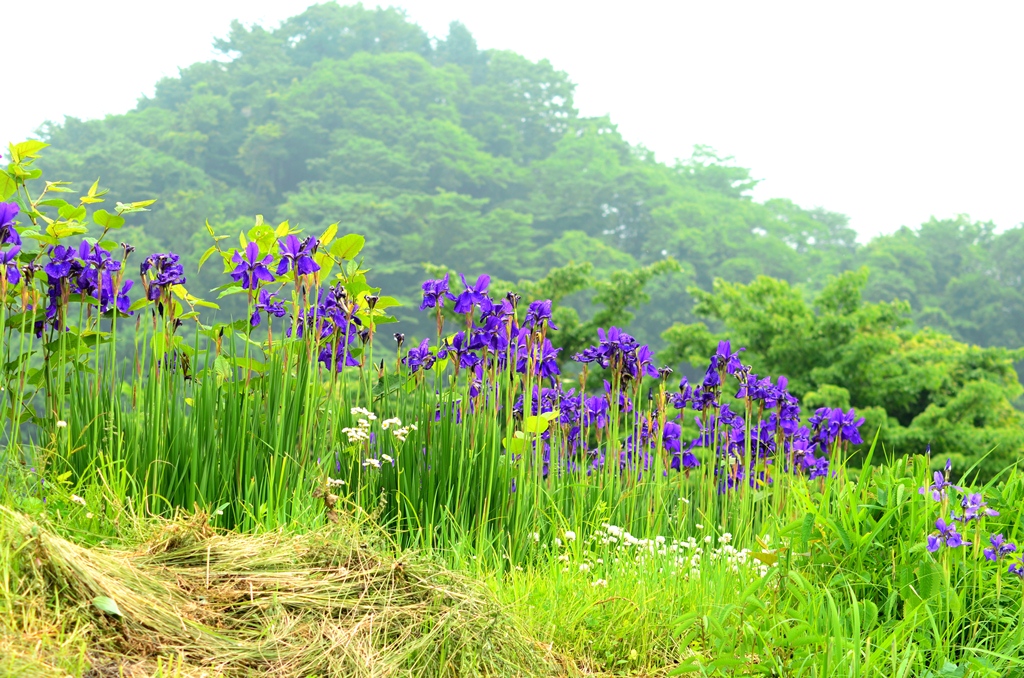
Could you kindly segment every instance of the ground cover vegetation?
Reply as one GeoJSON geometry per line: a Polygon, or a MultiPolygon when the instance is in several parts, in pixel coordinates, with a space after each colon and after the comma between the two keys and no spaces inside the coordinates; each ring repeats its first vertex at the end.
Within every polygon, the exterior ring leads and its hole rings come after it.
{"type": "MultiPolygon", "coordinates": [[[[787,365],[747,323],[734,326],[751,349],[724,339],[706,343],[705,369],[693,379],[673,373],[648,346],[613,324],[596,328],[588,343],[561,360],[554,300],[496,292],[489,276],[441,275],[421,283],[416,305],[432,330],[416,340],[392,329],[397,300],[374,285],[361,253],[366,240],[333,224],[311,233],[258,218],[239,233],[209,226],[205,265],[219,271],[218,299],[236,299],[244,309],[237,319],[213,318],[217,303],[199,297],[178,254],[141,252],[113,238],[154,204],[150,200],[110,202],[98,183],[79,193],[43,177],[37,164],[45,143],[12,144],[3,176],[0,282],[5,432],[0,511],[0,590],[6,670],[52,675],[102,670],[164,675],[570,675],[586,673],[708,675],[1006,675],[1022,671],[1024,563],[1018,550],[1024,478],[1012,464],[987,472],[982,461],[885,454],[855,408],[800,403],[799,389],[847,388],[824,378],[812,384],[759,371],[787,365]]],[[[890,307],[859,303],[857,277],[831,281],[805,322],[860,327],[890,307]]]]}

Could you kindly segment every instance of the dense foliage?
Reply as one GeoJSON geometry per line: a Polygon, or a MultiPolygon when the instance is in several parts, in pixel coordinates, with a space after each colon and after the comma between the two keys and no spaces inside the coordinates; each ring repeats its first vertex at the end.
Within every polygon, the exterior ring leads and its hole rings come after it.
{"type": "Polygon", "coordinates": [[[929,448],[943,458],[951,455],[968,464],[978,462],[985,475],[995,474],[1017,461],[1024,441],[1024,416],[1011,405],[1023,392],[1013,364],[1024,352],[996,347],[982,348],[965,344],[932,329],[910,330],[910,308],[908,302],[866,303],[861,296],[869,276],[866,269],[832,278],[810,303],[787,282],[761,276],[748,285],[716,281],[713,292],[690,289],[697,301],[695,313],[722,326],[726,333],[717,338],[703,323],[673,325],[664,334],[668,347],[662,357],[672,362],[687,359],[698,365],[717,340],[728,335],[748,349],[744,357],[758,370],[788,375],[791,390],[807,406],[857,407],[867,418],[870,435],[877,431],[884,449],[911,452],[929,448]]]}

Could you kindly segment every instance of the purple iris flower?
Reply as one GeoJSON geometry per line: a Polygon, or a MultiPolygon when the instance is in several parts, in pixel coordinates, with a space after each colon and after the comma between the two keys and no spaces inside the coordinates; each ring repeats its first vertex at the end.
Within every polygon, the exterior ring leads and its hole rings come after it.
{"type": "Polygon", "coordinates": [[[982,515],[991,517],[998,516],[999,512],[992,509],[988,508],[980,493],[970,493],[962,499],[961,506],[964,512],[962,517],[956,518],[964,523],[979,520],[982,515]]]}
{"type": "Polygon", "coordinates": [[[746,349],[742,348],[735,352],[731,352],[731,342],[728,340],[719,341],[715,356],[718,369],[723,367],[728,374],[732,374],[743,367],[739,357],[739,353],[746,349]]]}
{"type": "Polygon", "coordinates": [[[147,274],[150,274],[147,291],[147,297],[151,302],[160,299],[166,289],[174,285],[182,285],[186,282],[179,256],[173,252],[153,254],[147,257],[140,265],[140,274],[146,283],[147,274]]]}
{"type": "Polygon", "coordinates": [[[946,523],[942,518],[938,518],[935,523],[938,534],[929,535],[927,541],[927,550],[934,553],[943,545],[949,548],[957,548],[963,546],[969,546],[971,542],[963,540],[962,535],[956,531],[956,526],[955,522],[946,523]]]}
{"type": "Polygon", "coordinates": [[[0,267],[5,268],[5,276],[6,282],[10,285],[16,285],[20,282],[21,276],[17,263],[17,257],[21,249],[19,245],[15,245],[6,251],[0,251],[0,267]]]}
{"type": "Polygon", "coordinates": [[[684,409],[693,397],[693,388],[688,384],[688,379],[684,376],[681,380],[679,386],[679,393],[668,393],[668,399],[674,408],[680,410],[684,409]]]}
{"type": "Polygon", "coordinates": [[[429,339],[423,339],[419,346],[410,349],[407,355],[403,360],[413,374],[420,369],[430,370],[435,362],[435,357],[429,347],[429,339]]]}
{"type": "Polygon", "coordinates": [[[231,261],[237,265],[230,275],[234,280],[242,282],[242,289],[254,289],[259,285],[259,281],[272,282],[276,279],[267,266],[272,262],[272,254],[259,258],[259,245],[251,240],[246,247],[244,256],[236,250],[231,261]]]}
{"type": "Polygon", "coordinates": [[[255,309],[250,319],[250,326],[255,327],[261,323],[261,311],[265,312],[269,315],[279,317],[283,317],[286,313],[283,303],[277,300],[274,294],[262,288],[259,293],[255,309]]]}
{"type": "Polygon", "coordinates": [[[118,311],[125,315],[133,315],[133,311],[130,309],[131,305],[131,301],[128,295],[129,292],[133,286],[133,281],[129,279],[124,281],[116,296],[115,306],[118,311]]]}
{"type": "Polygon", "coordinates": [[[546,322],[549,328],[553,330],[558,330],[557,326],[550,322],[552,317],[552,300],[540,300],[530,303],[524,322],[525,325],[534,328],[546,322]]]}
{"type": "Polygon", "coordinates": [[[990,535],[990,540],[991,548],[985,549],[983,553],[985,558],[990,561],[996,562],[1011,553],[1016,552],[1017,548],[1014,543],[1005,542],[1003,534],[990,535]]]}
{"type": "Polygon", "coordinates": [[[1010,564],[1008,568],[1008,572],[1024,580],[1024,557],[1019,562],[1010,564]]]}
{"type": "Polygon", "coordinates": [[[301,241],[294,234],[290,234],[278,241],[281,257],[276,273],[279,276],[293,269],[297,275],[306,275],[321,270],[319,266],[312,257],[320,243],[312,236],[301,241]]]}
{"type": "Polygon", "coordinates": [[[21,241],[19,235],[15,229],[13,222],[19,213],[20,209],[18,204],[14,202],[7,202],[5,203],[0,203],[0,244],[8,244],[21,245],[21,241]]]}
{"type": "Polygon", "coordinates": [[[583,404],[583,424],[589,426],[593,425],[601,429],[609,423],[609,403],[607,398],[599,396],[592,396],[584,399],[583,404]]]}
{"type": "Polygon", "coordinates": [[[423,297],[419,310],[424,310],[428,308],[443,308],[445,299],[455,300],[457,298],[449,292],[449,276],[447,273],[442,279],[425,281],[422,285],[423,297]]]}
{"type": "Polygon", "coordinates": [[[454,309],[455,313],[469,313],[475,305],[493,305],[486,293],[490,283],[490,277],[485,274],[480,275],[477,280],[472,286],[467,283],[464,274],[460,274],[460,278],[467,289],[456,298],[454,309]]]}
{"type": "Polygon", "coordinates": [[[948,493],[947,487],[958,491],[962,491],[961,487],[955,485],[948,480],[948,474],[951,467],[951,462],[947,461],[945,474],[936,470],[933,474],[933,484],[929,486],[919,488],[919,494],[923,495],[929,492],[934,501],[941,501],[948,493]]]}
{"type": "Polygon", "coordinates": [[[460,331],[442,345],[438,353],[438,358],[444,358],[451,355],[459,368],[470,368],[476,365],[480,360],[479,356],[474,353],[469,347],[469,343],[464,332],[460,331]]]}
{"type": "Polygon", "coordinates": [[[330,368],[333,362],[336,371],[341,371],[343,367],[358,367],[360,364],[350,352],[344,340],[337,341],[337,349],[332,351],[334,347],[333,343],[328,343],[321,351],[318,357],[318,362],[322,363],[325,367],[330,368]]]}
{"type": "Polygon", "coordinates": [[[70,274],[75,257],[76,251],[74,248],[61,245],[52,246],[48,251],[51,260],[42,268],[47,275],[54,279],[61,279],[65,278],[70,274]]]}

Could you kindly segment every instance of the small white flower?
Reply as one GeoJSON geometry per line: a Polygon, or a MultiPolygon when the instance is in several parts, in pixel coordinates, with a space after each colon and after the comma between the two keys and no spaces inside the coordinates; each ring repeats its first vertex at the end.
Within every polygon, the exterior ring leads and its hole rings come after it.
{"type": "Polygon", "coordinates": [[[532,535],[534,542],[539,542],[540,540],[540,536],[539,532],[533,532],[532,535]]]}
{"type": "Polygon", "coordinates": [[[718,539],[719,544],[727,544],[731,542],[732,538],[732,534],[727,532],[721,535],[718,539]]]}
{"type": "Polygon", "coordinates": [[[382,454],[381,457],[382,460],[393,465],[394,464],[394,460],[391,456],[386,454],[382,454]]]}
{"type": "Polygon", "coordinates": [[[381,464],[380,460],[373,458],[368,458],[362,463],[363,467],[367,467],[372,466],[375,468],[379,469],[381,468],[381,464]]]}
{"type": "Polygon", "coordinates": [[[704,543],[710,544],[711,543],[713,539],[711,535],[708,535],[704,537],[704,543]]]}
{"type": "Polygon", "coordinates": [[[68,425],[66,421],[62,420],[58,420],[56,423],[56,427],[59,428],[66,428],[68,425]]]}
{"type": "Polygon", "coordinates": [[[579,567],[580,572],[588,572],[590,569],[590,565],[586,563],[581,563],[579,567]]]}
{"type": "Polygon", "coordinates": [[[664,536],[659,535],[655,537],[655,541],[658,545],[662,545],[666,543],[666,540],[664,536]]]}
{"type": "Polygon", "coordinates": [[[704,529],[704,525],[698,523],[694,526],[698,529],[704,529]]]}
{"type": "Polygon", "coordinates": [[[562,562],[568,562],[569,560],[569,555],[564,553],[559,556],[558,560],[562,562]]]}
{"type": "Polygon", "coordinates": [[[350,443],[355,443],[369,440],[369,433],[364,429],[351,427],[347,427],[342,429],[347,436],[350,443]]]}
{"type": "Polygon", "coordinates": [[[555,546],[560,547],[564,544],[563,543],[561,539],[556,537],[555,539],[554,537],[554,542],[555,546]]]}
{"type": "Polygon", "coordinates": [[[87,512],[86,514],[86,518],[88,519],[92,519],[93,518],[93,514],[91,512],[87,512]]]}
{"type": "Polygon", "coordinates": [[[71,494],[70,500],[75,503],[79,504],[84,507],[86,504],[86,500],[83,498],[75,494],[71,494]]]}
{"type": "Polygon", "coordinates": [[[396,418],[387,419],[381,422],[381,427],[383,430],[387,430],[393,425],[397,427],[401,427],[402,423],[400,419],[396,417],[396,418]]]}
{"type": "Polygon", "coordinates": [[[566,540],[570,542],[575,540],[577,536],[575,532],[570,530],[565,531],[565,536],[566,540]]]}
{"type": "Polygon", "coordinates": [[[607,587],[608,583],[606,579],[597,579],[591,583],[591,587],[607,587]]]}
{"type": "Polygon", "coordinates": [[[327,483],[329,487],[336,487],[346,485],[347,481],[343,479],[334,479],[328,478],[327,483]]]}

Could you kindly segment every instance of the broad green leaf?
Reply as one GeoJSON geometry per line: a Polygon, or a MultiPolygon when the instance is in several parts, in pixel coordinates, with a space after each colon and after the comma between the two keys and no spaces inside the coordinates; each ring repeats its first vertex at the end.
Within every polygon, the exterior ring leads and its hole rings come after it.
{"type": "Polygon", "coordinates": [[[0,200],[5,201],[17,192],[17,183],[15,179],[6,172],[0,172],[0,200]]]}
{"type": "Polygon", "coordinates": [[[529,416],[524,418],[523,423],[523,430],[524,432],[538,435],[544,433],[548,428],[550,421],[549,419],[543,416],[529,416]]]}
{"type": "Polygon", "coordinates": [[[350,260],[359,254],[365,243],[365,239],[362,235],[354,234],[346,234],[340,238],[331,246],[329,250],[331,254],[340,259],[350,260]]]}
{"type": "Polygon", "coordinates": [[[125,224],[125,219],[119,215],[111,213],[104,209],[98,209],[93,214],[93,222],[106,230],[113,230],[121,228],[125,224]]]}
{"type": "Polygon", "coordinates": [[[274,233],[277,238],[281,238],[289,234],[290,228],[289,223],[286,219],[285,221],[281,222],[274,231],[274,233]]]}
{"type": "Polygon", "coordinates": [[[60,208],[58,211],[59,216],[64,219],[71,221],[82,221],[86,215],[86,208],[83,206],[73,206],[69,204],[60,208]]]}
{"type": "Polygon", "coordinates": [[[15,163],[19,163],[28,158],[36,157],[41,150],[49,146],[47,143],[37,140],[29,140],[16,144],[12,144],[10,148],[12,159],[15,163]]]}
{"type": "Polygon", "coordinates": [[[97,596],[92,601],[95,607],[108,614],[119,617],[123,616],[116,602],[112,598],[105,596],[97,596]]]}

